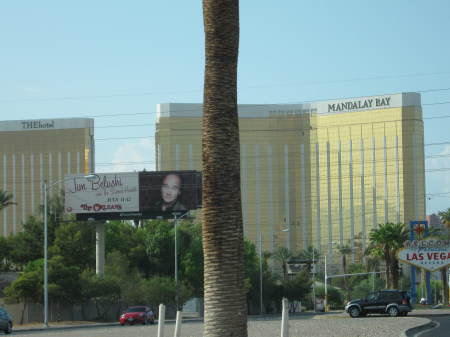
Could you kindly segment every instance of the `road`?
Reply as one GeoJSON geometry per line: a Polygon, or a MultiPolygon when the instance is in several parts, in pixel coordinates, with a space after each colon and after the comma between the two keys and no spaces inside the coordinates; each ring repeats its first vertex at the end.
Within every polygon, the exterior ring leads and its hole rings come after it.
{"type": "MultiPolygon", "coordinates": [[[[348,315],[340,315],[308,317],[302,316],[295,316],[290,319],[290,336],[315,337],[397,337],[406,329],[415,326],[427,323],[428,319],[413,317],[398,317],[376,316],[354,319],[349,318],[348,315]]],[[[138,326],[115,326],[88,328],[77,328],[66,330],[24,331],[25,332],[17,331],[13,332],[14,336],[28,336],[32,335],[54,337],[148,337],[157,337],[157,325],[150,325],[144,326],[140,325],[138,326]]],[[[280,318],[272,318],[261,320],[249,320],[248,325],[248,337],[273,337],[280,336],[281,325],[280,318]]],[[[203,322],[190,322],[183,325],[181,333],[183,337],[202,337],[203,322]]],[[[174,324],[167,324],[164,336],[173,336],[174,328],[174,324]]]]}
{"type": "Polygon", "coordinates": [[[450,336],[450,318],[449,314],[444,316],[427,316],[430,320],[437,323],[435,327],[431,329],[428,329],[424,331],[415,333],[416,334],[408,334],[408,337],[446,337],[450,336]]]}

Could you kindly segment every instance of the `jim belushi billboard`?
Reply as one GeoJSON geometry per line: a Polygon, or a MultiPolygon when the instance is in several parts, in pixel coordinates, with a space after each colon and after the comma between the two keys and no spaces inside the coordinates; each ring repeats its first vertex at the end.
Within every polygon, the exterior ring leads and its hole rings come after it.
{"type": "Polygon", "coordinates": [[[201,207],[201,173],[196,171],[160,171],[156,172],[110,173],[97,173],[89,176],[77,175],[68,176],[65,181],[65,213],[76,214],[78,220],[89,220],[154,218],[160,216],[169,217],[176,213],[181,213],[201,207]]]}

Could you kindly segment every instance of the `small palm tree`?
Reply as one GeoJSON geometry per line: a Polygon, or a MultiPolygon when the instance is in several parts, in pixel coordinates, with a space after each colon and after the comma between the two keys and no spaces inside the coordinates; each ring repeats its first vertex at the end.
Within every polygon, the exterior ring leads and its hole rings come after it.
{"type": "Polygon", "coordinates": [[[372,254],[381,256],[384,260],[386,264],[386,287],[392,289],[398,289],[399,281],[399,265],[396,253],[398,249],[402,248],[404,242],[407,238],[407,230],[405,224],[399,224],[388,223],[384,224],[379,224],[377,228],[372,229],[370,233],[370,245],[369,250],[372,254]]]}
{"type": "Polygon", "coordinates": [[[275,252],[273,255],[274,259],[280,263],[282,267],[283,275],[283,279],[286,279],[287,269],[287,263],[292,257],[293,256],[289,249],[285,247],[279,247],[275,252]]]}
{"type": "Polygon", "coordinates": [[[312,261],[316,262],[320,260],[321,256],[321,253],[315,248],[311,246],[307,247],[307,248],[300,252],[299,257],[302,259],[307,260],[312,262],[312,261]]]}
{"type": "Polygon", "coordinates": [[[0,189],[0,210],[4,209],[5,208],[10,205],[16,204],[17,203],[12,201],[13,197],[13,195],[4,190],[0,189]]]}

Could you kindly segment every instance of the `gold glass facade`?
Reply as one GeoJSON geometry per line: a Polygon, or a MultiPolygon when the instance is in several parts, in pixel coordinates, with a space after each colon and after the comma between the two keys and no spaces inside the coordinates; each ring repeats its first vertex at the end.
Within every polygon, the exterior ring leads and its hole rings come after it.
{"type": "MultiPolygon", "coordinates": [[[[241,182],[244,228],[247,237],[258,243],[261,234],[264,249],[272,251],[281,245],[288,247],[295,253],[311,245],[332,254],[332,243],[353,246],[357,237],[364,247],[367,242],[370,229],[380,223],[393,222],[407,223],[412,220],[423,219],[425,199],[423,126],[420,95],[416,93],[393,94],[291,105],[239,105],[240,140],[241,144],[241,182]]],[[[201,170],[201,126],[202,106],[198,104],[159,104],[155,139],[157,170],[188,169],[201,170]]]]}
{"type": "Polygon", "coordinates": [[[49,195],[58,191],[64,186],[63,181],[66,174],[84,173],[93,172],[94,164],[94,120],[90,119],[73,118],[69,119],[6,121],[0,122],[0,188],[12,194],[16,203],[5,208],[0,213],[0,229],[3,236],[21,231],[23,223],[30,214],[38,214],[38,209],[43,203],[43,183],[47,180],[49,187],[49,195]]]}

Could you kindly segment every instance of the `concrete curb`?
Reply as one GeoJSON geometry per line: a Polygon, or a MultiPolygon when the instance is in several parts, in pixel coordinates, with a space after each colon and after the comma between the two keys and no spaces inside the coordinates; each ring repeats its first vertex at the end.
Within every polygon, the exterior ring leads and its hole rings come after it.
{"type": "Polygon", "coordinates": [[[416,333],[421,331],[422,330],[426,330],[427,328],[431,328],[437,325],[429,319],[428,320],[429,322],[417,326],[412,328],[408,328],[403,331],[400,335],[400,337],[410,337],[414,335],[416,333]]]}
{"type": "MultiPolygon", "coordinates": [[[[34,327],[16,328],[15,329],[13,325],[13,331],[22,333],[42,331],[56,331],[74,329],[80,329],[99,328],[111,326],[120,326],[119,322],[110,322],[108,323],[103,323],[83,324],[73,325],[51,326],[51,324],[48,328],[40,327],[34,327]]],[[[204,318],[190,318],[186,319],[183,319],[183,323],[188,323],[202,321],[204,318]]],[[[167,324],[175,324],[175,320],[171,319],[166,321],[167,324]]],[[[154,325],[158,325],[158,320],[156,320],[154,325]]]]}
{"type": "Polygon", "coordinates": [[[18,332],[23,333],[41,331],[58,331],[63,330],[76,329],[80,328],[81,329],[105,327],[112,326],[117,326],[120,324],[116,322],[111,322],[113,323],[105,323],[83,324],[76,325],[54,326],[50,326],[47,328],[43,327],[39,327],[15,328],[13,325],[13,332],[18,332]]]}

